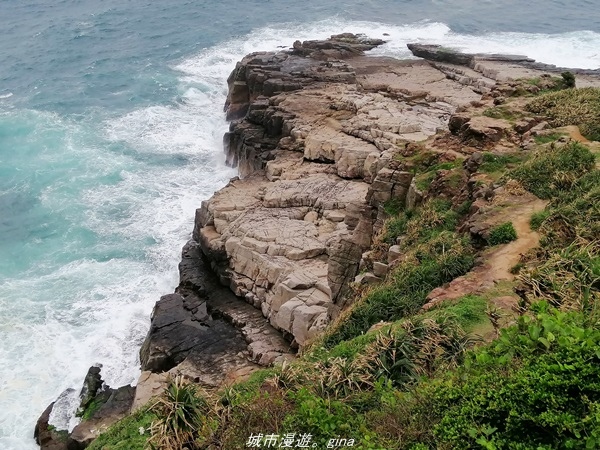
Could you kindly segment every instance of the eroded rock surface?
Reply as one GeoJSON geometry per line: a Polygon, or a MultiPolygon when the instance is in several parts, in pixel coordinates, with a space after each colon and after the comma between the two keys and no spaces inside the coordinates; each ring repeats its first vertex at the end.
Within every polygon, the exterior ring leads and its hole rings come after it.
{"type": "MultiPolygon", "coordinates": [[[[440,162],[467,157],[487,148],[514,148],[522,144],[523,134],[543,125],[524,117],[518,124],[481,114],[485,107],[498,105],[522,87],[516,80],[540,76],[542,81],[562,70],[521,56],[465,54],[434,46],[408,45],[415,55],[427,60],[400,61],[390,58],[366,56],[362,53],[384,42],[344,33],[327,41],[296,42],[290,51],[252,54],[240,61],[229,78],[229,94],[225,110],[232,124],[224,139],[228,164],[239,167],[239,175],[197,210],[194,236],[223,284],[262,312],[267,321],[300,347],[325,328],[347,303],[349,287],[386,216],[384,206],[391,202],[413,208],[425,198],[415,182],[414,169],[400,163],[399,156],[414,155],[420,145],[436,134],[440,137],[433,150],[444,155],[440,162]]],[[[439,192],[456,201],[472,200],[483,193],[451,188],[458,185],[451,171],[440,170],[432,182],[431,192],[439,192]]],[[[359,276],[361,282],[375,282],[385,278],[388,267],[402,256],[392,251],[388,261],[359,276]]],[[[579,71],[578,82],[587,80],[594,73],[579,71]]]]}
{"type": "MultiPolygon", "coordinates": [[[[233,373],[246,372],[272,363],[278,358],[282,359],[291,353],[289,345],[278,332],[265,321],[261,312],[239,299],[228,289],[224,288],[206,266],[197,243],[191,242],[184,247],[180,267],[180,284],[175,293],[163,296],[154,309],[149,332],[140,351],[142,371],[154,373],[168,372],[170,376],[183,375],[207,387],[219,387],[233,373]]],[[[140,391],[147,389],[146,383],[154,384],[157,380],[144,374],[137,385],[140,391]]]]}
{"type": "MultiPolygon", "coordinates": [[[[231,125],[223,140],[228,164],[239,168],[239,175],[197,209],[193,238],[183,249],[179,288],[156,303],[150,329],[140,353],[143,372],[135,389],[128,386],[113,391],[102,388],[93,372],[82,395],[84,411],[98,398],[103,403],[67,437],[49,426],[51,404],[37,423],[36,439],[44,449],[84,448],[106,424],[147,403],[149,399],[162,391],[171,377],[180,374],[211,389],[245,376],[257,368],[293,357],[295,347],[305,345],[349,304],[351,283],[380,283],[404,257],[401,245],[389,245],[376,261],[371,244],[383,225],[389,203],[412,209],[430,196],[449,199],[455,206],[470,201],[472,221],[463,224],[473,236],[482,235],[497,218],[486,213],[499,189],[476,178],[483,151],[527,151],[534,137],[547,131],[548,123],[522,115],[514,122],[484,115],[486,109],[502,104],[524,86],[522,78],[540,77],[542,84],[562,70],[518,56],[465,54],[436,46],[408,45],[415,55],[425,59],[405,61],[363,54],[384,41],[344,33],[325,41],[296,42],[289,51],[250,54],[230,73],[226,112],[231,125]],[[417,182],[419,155],[425,153],[439,164],[463,160],[460,180],[453,170],[438,169],[426,189],[417,182]]],[[[430,294],[429,305],[486,287],[495,280],[484,265],[430,294]]],[[[494,255],[512,263],[520,250],[535,244],[535,234],[525,229],[515,243],[494,255]]],[[[596,71],[576,71],[578,86],[600,85],[596,71]]],[[[511,268],[504,262],[501,277],[511,268]]],[[[526,89],[540,89],[528,83],[526,89]]]]}
{"type": "MultiPolygon", "coordinates": [[[[449,119],[457,108],[479,100],[482,94],[472,87],[448,78],[444,72],[424,61],[398,61],[393,59],[363,56],[363,51],[383,43],[345,34],[340,48],[338,36],[325,43],[295,43],[292,51],[249,55],[240,62],[229,78],[228,117],[233,120],[224,140],[228,163],[238,167],[240,176],[218,192],[197,211],[194,236],[224,285],[263,313],[271,324],[300,347],[324,329],[346,304],[349,286],[356,276],[363,253],[368,250],[385,216],[383,206],[390,201],[414,205],[422,199],[413,182],[413,172],[401,169],[395,157],[409,145],[423,140],[447,128],[449,119]]],[[[502,136],[497,125],[472,121],[469,133],[485,133],[484,137],[502,136]]],[[[378,266],[374,279],[384,278],[387,268],[378,266]]]]}

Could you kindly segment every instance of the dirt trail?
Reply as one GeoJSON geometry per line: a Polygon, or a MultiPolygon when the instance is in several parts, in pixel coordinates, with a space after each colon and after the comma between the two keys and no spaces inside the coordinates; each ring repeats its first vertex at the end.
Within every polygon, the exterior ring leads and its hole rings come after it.
{"type": "Polygon", "coordinates": [[[446,300],[453,300],[469,294],[480,294],[494,287],[496,283],[503,281],[512,281],[515,276],[510,273],[510,269],[519,262],[520,256],[539,245],[539,234],[531,229],[529,222],[532,214],[543,210],[547,203],[539,199],[535,199],[521,205],[507,209],[498,216],[499,223],[511,220],[517,233],[518,239],[508,244],[494,247],[484,251],[481,257],[484,262],[462,277],[457,278],[447,285],[434,290],[429,294],[427,304],[422,308],[426,310],[446,300]]]}
{"type": "Polygon", "coordinates": [[[563,128],[568,132],[570,137],[574,140],[581,143],[589,143],[590,141],[582,135],[578,127],[574,125],[570,125],[572,126],[567,126],[563,128]]]}

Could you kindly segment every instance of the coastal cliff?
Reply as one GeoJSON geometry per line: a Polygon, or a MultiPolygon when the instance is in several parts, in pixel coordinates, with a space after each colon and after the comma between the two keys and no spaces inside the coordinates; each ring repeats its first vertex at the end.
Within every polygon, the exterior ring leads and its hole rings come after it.
{"type": "MultiPolygon", "coordinates": [[[[390,231],[398,211],[410,211],[407,221],[429,210],[420,227],[436,227],[440,210],[430,209],[434,199],[446,201],[445,215],[457,214],[446,231],[463,233],[473,245],[457,270],[421,287],[410,313],[434,309],[443,302],[488,292],[499,284],[516,280],[512,268],[521,262],[521,256],[539,245],[540,237],[529,225],[530,215],[544,210],[548,202],[514,183],[500,183],[496,173],[480,169],[491,161],[524,161],[519,155],[532,151],[544,136],[556,136],[557,130],[544,115],[528,113],[519,97],[562,88],[561,69],[537,63],[523,56],[469,55],[439,47],[413,44],[408,48],[421,59],[401,60],[384,57],[366,56],[364,52],[384,44],[382,40],[342,33],[324,41],[296,42],[289,51],[252,53],[239,62],[228,79],[229,92],[225,109],[231,127],[223,138],[227,163],[239,169],[239,174],[197,209],[192,240],[183,248],[179,285],[175,293],[163,296],[153,310],[150,329],[140,352],[142,374],[136,388],[128,388],[126,401],[96,380],[93,398],[100,398],[91,411],[89,399],[82,401],[83,421],[67,438],[47,426],[52,404],[38,422],[37,439],[43,449],[85,448],[94,438],[126,414],[140,409],[168,385],[170,378],[180,375],[212,392],[246,377],[257,369],[292,361],[297,350],[303,351],[325,334],[327,339],[354,338],[355,332],[340,331],[352,306],[375,286],[386,285],[397,270],[419,265],[422,240],[390,231]],[[488,248],[496,229],[509,219],[517,231],[507,246],[488,248]]],[[[490,305],[508,311],[517,305],[520,296],[507,289],[490,297],[490,305]]],[[[399,318],[391,313],[356,325],[365,334],[399,318]]],[[[575,71],[579,86],[600,86],[598,74],[593,71],[575,71]]],[[[563,144],[579,138],[575,131],[561,128],[563,144]]],[[[442,242],[434,254],[451,254],[454,248],[442,242]]]]}

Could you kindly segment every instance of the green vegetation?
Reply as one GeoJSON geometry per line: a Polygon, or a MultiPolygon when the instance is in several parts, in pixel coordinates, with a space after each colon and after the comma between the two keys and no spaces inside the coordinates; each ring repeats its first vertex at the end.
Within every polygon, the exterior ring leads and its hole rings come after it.
{"type": "Polygon", "coordinates": [[[525,266],[526,265],[522,262],[519,262],[510,268],[510,273],[513,274],[518,274],[525,266]]]}
{"type": "Polygon", "coordinates": [[[562,79],[564,87],[567,88],[575,88],[576,84],[576,80],[574,75],[572,72],[566,71],[561,74],[562,79]]]}
{"type": "Polygon", "coordinates": [[[182,448],[200,444],[198,436],[205,436],[210,435],[210,419],[206,416],[210,408],[205,397],[198,395],[195,385],[185,381],[182,377],[177,377],[170,383],[165,392],[149,409],[159,418],[152,423],[151,430],[152,435],[150,442],[152,448],[161,449],[182,448]]]}
{"type": "Polygon", "coordinates": [[[68,439],[68,434],[69,434],[67,430],[60,430],[56,429],[56,427],[52,425],[48,425],[47,428],[48,431],[52,432],[55,438],[62,442],[66,442],[68,439]]]}
{"type": "Polygon", "coordinates": [[[489,234],[488,243],[493,246],[496,245],[508,243],[517,239],[517,234],[512,222],[505,222],[491,229],[489,234]]]}
{"type": "Polygon", "coordinates": [[[542,114],[550,118],[550,124],[555,127],[570,125],[578,125],[583,136],[591,140],[600,140],[600,88],[589,88],[576,88],[563,90],[542,95],[534,99],[527,105],[527,109],[532,112],[542,114]]]}
{"type": "Polygon", "coordinates": [[[544,210],[533,214],[530,220],[530,226],[533,230],[537,230],[541,227],[545,220],[549,217],[551,213],[547,210],[544,210]]]}
{"type": "Polygon", "coordinates": [[[538,135],[534,137],[534,141],[538,144],[541,145],[549,143],[554,142],[559,139],[562,135],[563,134],[557,133],[552,133],[548,134],[538,135]]]}
{"type": "Polygon", "coordinates": [[[482,163],[479,168],[479,171],[485,173],[494,173],[502,171],[515,165],[523,161],[524,156],[520,154],[494,154],[486,151],[483,155],[483,159],[482,163]]]}
{"type": "Polygon", "coordinates": [[[533,307],[533,314],[520,317],[517,324],[502,331],[498,340],[470,354],[461,369],[425,382],[409,395],[397,397],[397,403],[370,414],[370,421],[388,446],[383,448],[442,448],[463,449],[478,448],[501,449],[532,449],[596,448],[600,443],[600,424],[598,417],[600,402],[600,354],[597,349],[600,342],[600,323],[597,317],[590,317],[580,312],[559,312],[542,303],[533,307]]]}
{"type": "Polygon", "coordinates": [[[595,158],[588,148],[578,143],[571,143],[558,148],[540,149],[535,152],[529,160],[508,173],[508,177],[515,179],[521,183],[523,187],[542,199],[548,199],[559,195],[564,191],[570,189],[577,179],[594,167],[595,163],[595,158]]]}
{"type": "MultiPolygon", "coordinates": [[[[519,274],[515,281],[502,282],[480,295],[469,295],[422,310],[431,290],[468,272],[474,263],[475,253],[468,238],[458,231],[471,202],[452,207],[450,200],[430,199],[411,212],[390,201],[385,206],[388,217],[375,248],[385,250],[390,243],[400,245],[403,255],[383,283],[361,289],[352,303],[321,338],[311,344],[295,362],[254,373],[250,379],[216,393],[200,393],[190,385],[175,381],[150,410],[142,410],[115,425],[92,444],[91,450],[108,450],[156,448],[223,449],[243,449],[251,432],[267,434],[310,433],[317,448],[326,448],[332,438],[354,439],[354,448],[367,449],[583,449],[600,447],[600,194],[600,172],[589,149],[578,143],[540,147],[527,161],[511,169],[517,161],[484,160],[495,171],[506,171],[504,178],[517,180],[525,189],[548,201],[547,209],[532,216],[531,224],[541,235],[540,247],[525,255],[510,271],[519,274]],[[515,311],[497,310],[493,299],[512,294],[513,286],[520,299],[515,311]]],[[[515,227],[508,221],[491,230],[489,244],[494,245],[516,239],[515,227]]]]}
{"type": "Polygon", "coordinates": [[[503,119],[509,121],[514,121],[519,115],[505,106],[495,106],[484,110],[483,115],[487,117],[498,119],[503,119]]]}
{"type": "Polygon", "coordinates": [[[408,252],[405,260],[388,278],[386,283],[370,291],[362,298],[358,300],[337,325],[331,327],[325,339],[325,345],[329,347],[366,332],[371,326],[380,321],[398,320],[414,313],[424,304],[427,294],[433,289],[465,273],[472,267],[474,260],[473,251],[467,239],[448,229],[455,227],[458,221],[458,215],[451,209],[445,210],[440,202],[431,202],[410,218],[399,218],[395,230],[404,232],[401,246],[408,252]]]}
{"type": "Polygon", "coordinates": [[[401,168],[414,174],[417,188],[422,191],[426,191],[437,174],[439,170],[460,170],[464,158],[457,158],[451,161],[440,160],[442,155],[438,153],[420,147],[417,152],[411,156],[396,156],[396,159],[402,163],[401,168]]]}
{"type": "Polygon", "coordinates": [[[87,406],[81,415],[82,420],[86,420],[90,419],[101,406],[106,402],[107,398],[102,398],[102,396],[98,396],[92,400],[87,406]]]}
{"type": "Polygon", "coordinates": [[[554,77],[549,75],[527,79],[526,82],[529,84],[541,88],[539,94],[558,91],[575,87],[575,77],[573,73],[567,71],[562,73],[560,77],[554,77]]]}
{"type": "Polygon", "coordinates": [[[149,432],[152,422],[157,419],[154,414],[145,409],[140,409],[135,413],[125,418],[109,428],[107,432],[102,434],[89,445],[88,450],[143,450],[147,448],[147,443],[149,436],[149,432]]]}
{"type": "Polygon", "coordinates": [[[404,206],[400,200],[396,198],[395,198],[388,200],[384,205],[384,209],[386,213],[387,214],[391,216],[397,216],[403,210],[404,206]]]}

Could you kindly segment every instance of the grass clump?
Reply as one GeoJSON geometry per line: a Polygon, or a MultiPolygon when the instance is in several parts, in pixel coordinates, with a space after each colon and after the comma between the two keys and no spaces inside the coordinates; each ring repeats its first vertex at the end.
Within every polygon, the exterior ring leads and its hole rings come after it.
{"type": "Polygon", "coordinates": [[[600,140],[600,88],[589,87],[585,88],[580,88],[568,89],[549,93],[539,96],[525,106],[529,111],[547,116],[550,120],[550,124],[555,127],[570,125],[575,125],[579,126],[581,132],[587,139],[594,140],[600,140]]]}
{"type": "Polygon", "coordinates": [[[524,188],[542,199],[548,199],[559,195],[562,191],[570,189],[574,182],[584,174],[590,171],[595,166],[595,158],[588,148],[578,143],[570,143],[563,146],[537,150],[527,162],[509,172],[507,176],[520,182],[524,188]]]}
{"type": "Polygon", "coordinates": [[[488,243],[492,246],[511,242],[517,239],[517,234],[512,222],[505,222],[491,229],[489,235],[488,239],[488,243]]]}
{"type": "Polygon", "coordinates": [[[509,121],[514,121],[517,117],[514,111],[512,111],[508,108],[504,106],[497,106],[486,109],[482,112],[484,116],[496,119],[501,119],[509,121]]]}
{"type": "Polygon", "coordinates": [[[199,435],[206,439],[210,434],[210,423],[207,417],[209,406],[204,396],[197,395],[197,387],[185,380],[180,376],[170,382],[164,394],[152,405],[151,410],[159,419],[153,422],[151,426],[151,437],[150,442],[151,448],[161,449],[198,448],[199,435]]]}
{"type": "Polygon", "coordinates": [[[549,133],[551,134],[538,135],[534,136],[534,141],[539,145],[541,145],[553,142],[559,139],[562,135],[563,134],[557,133],[549,133]]]}
{"type": "Polygon", "coordinates": [[[518,163],[523,162],[523,156],[516,154],[508,154],[504,155],[500,154],[495,154],[488,152],[484,152],[482,156],[483,159],[478,171],[485,173],[495,173],[504,170],[513,166],[518,163]]]}
{"type": "Polygon", "coordinates": [[[544,258],[520,276],[521,290],[527,293],[527,299],[530,303],[542,299],[557,307],[569,309],[588,310],[596,308],[600,299],[600,242],[596,240],[583,246],[578,242],[574,242],[567,247],[547,253],[544,258]]]}
{"type": "Polygon", "coordinates": [[[148,447],[147,443],[149,436],[149,432],[152,422],[157,419],[156,415],[148,410],[143,408],[113,425],[92,442],[88,448],[90,450],[146,450],[148,447]]]}
{"type": "Polygon", "coordinates": [[[530,221],[530,226],[532,230],[539,230],[542,225],[546,219],[550,216],[551,212],[547,210],[544,210],[537,212],[532,215],[530,221]]]}
{"type": "Polygon", "coordinates": [[[392,198],[384,203],[383,208],[384,206],[384,211],[390,216],[395,216],[399,215],[402,210],[404,209],[404,205],[402,201],[396,198],[392,198]]]}
{"type": "Polygon", "coordinates": [[[424,318],[434,318],[441,314],[450,316],[465,330],[469,330],[486,320],[487,299],[477,295],[470,294],[453,301],[441,304],[422,314],[424,318]]]}

